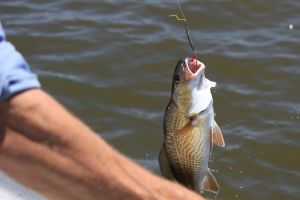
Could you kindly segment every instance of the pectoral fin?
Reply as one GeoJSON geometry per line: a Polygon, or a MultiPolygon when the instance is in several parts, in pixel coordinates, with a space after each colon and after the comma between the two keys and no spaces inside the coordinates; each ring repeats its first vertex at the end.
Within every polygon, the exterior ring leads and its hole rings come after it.
{"type": "Polygon", "coordinates": [[[213,129],[213,142],[217,145],[223,147],[225,147],[225,143],[221,130],[215,121],[214,120],[213,129]]]}
{"type": "Polygon", "coordinates": [[[193,130],[194,126],[193,128],[192,122],[187,123],[184,127],[183,127],[175,132],[175,133],[181,135],[179,134],[184,134],[189,133],[193,130]]]}
{"type": "Polygon", "coordinates": [[[209,169],[208,170],[203,180],[202,185],[202,189],[208,191],[217,193],[218,191],[219,193],[219,187],[217,182],[215,178],[209,169]]]}

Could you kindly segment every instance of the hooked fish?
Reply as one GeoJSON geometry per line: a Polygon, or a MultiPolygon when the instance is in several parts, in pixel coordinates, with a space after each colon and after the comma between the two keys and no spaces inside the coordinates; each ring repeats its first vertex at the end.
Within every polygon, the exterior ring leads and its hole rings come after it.
{"type": "Polygon", "coordinates": [[[221,131],[214,118],[213,100],[211,92],[211,88],[216,86],[216,83],[211,81],[206,78],[204,73],[205,65],[197,59],[188,57],[183,59],[179,60],[174,70],[171,96],[165,112],[163,125],[164,129],[164,141],[159,154],[159,164],[163,176],[170,180],[174,180],[199,193],[203,193],[203,191],[218,192],[219,188],[218,183],[208,167],[208,163],[213,146],[213,143],[224,148],[225,144],[221,131]]]}

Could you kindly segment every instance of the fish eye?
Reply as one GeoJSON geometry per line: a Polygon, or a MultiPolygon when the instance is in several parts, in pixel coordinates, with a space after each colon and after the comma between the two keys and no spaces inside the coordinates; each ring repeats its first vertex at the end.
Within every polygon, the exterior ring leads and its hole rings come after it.
{"type": "Polygon", "coordinates": [[[177,76],[179,75],[175,76],[175,83],[178,84],[179,84],[180,80],[179,76],[177,76]]]}

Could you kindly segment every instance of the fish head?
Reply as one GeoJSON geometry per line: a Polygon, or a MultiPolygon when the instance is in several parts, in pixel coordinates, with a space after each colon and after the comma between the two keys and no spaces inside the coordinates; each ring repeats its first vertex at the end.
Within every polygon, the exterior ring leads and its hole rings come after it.
{"type": "Polygon", "coordinates": [[[205,64],[196,59],[188,57],[180,59],[175,68],[173,76],[172,91],[171,97],[172,99],[179,109],[179,111],[186,115],[188,117],[194,116],[204,110],[209,106],[212,101],[212,97],[210,89],[211,87],[215,87],[216,83],[209,80],[205,78],[205,64]]]}

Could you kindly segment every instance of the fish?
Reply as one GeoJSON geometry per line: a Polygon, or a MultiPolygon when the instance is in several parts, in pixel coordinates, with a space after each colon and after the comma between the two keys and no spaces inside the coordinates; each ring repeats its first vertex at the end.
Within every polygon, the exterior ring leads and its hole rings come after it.
{"type": "Polygon", "coordinates": [[[218,193],[220,189],[216,179],[208,167],[208,163],[214,144],[221,147],[225,147],[225,142],[221,130],[215,120],[215,115],[213,105],[213,98],[211,92],[211,88],[215,87],[216,83],[205,78],[205,65],[194,57],[187,57],[179,60],[174,70],[173,77],[171,95],[170,99],[165,111],[163,122],[164,137],[162,146],[158,158],[160,169],[164,177],[177,182],[199,193],[209,192],[218,193]]]}

